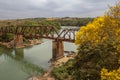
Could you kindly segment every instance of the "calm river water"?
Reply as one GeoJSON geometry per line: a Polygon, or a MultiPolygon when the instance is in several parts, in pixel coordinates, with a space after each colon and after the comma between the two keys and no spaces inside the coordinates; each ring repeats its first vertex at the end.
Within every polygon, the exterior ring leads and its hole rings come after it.
{"type": "MultiPolygon", "coordinates": [[[[42,44],[31,46],[33,47],[29,47],[20,49],[8,49],[4,47],[0,46],[0,80],[27,80],[27,78],[33,75],[39,75],[44,71],[42,70],[46,70],[50,67],[50,63],[47,62],[52,58],[52,40],[48,40],[44,39],[42,44]]],[[[76,50],[76,46],[72,43],[64,42],[64,50],[67,51],[74,51],[76,50]]]]}

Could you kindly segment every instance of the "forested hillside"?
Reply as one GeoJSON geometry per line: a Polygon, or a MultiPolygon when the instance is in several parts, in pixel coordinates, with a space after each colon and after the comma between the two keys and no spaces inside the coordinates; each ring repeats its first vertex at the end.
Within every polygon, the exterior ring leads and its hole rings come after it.
{"type": "Polygon", "coordinates": [[[75,18],[65,17],[63,18],[49,18],[45,19],[47,20],[59,23],[61,26],[83,26],[92,21],[93,21],[93,18],[75,18]]]}

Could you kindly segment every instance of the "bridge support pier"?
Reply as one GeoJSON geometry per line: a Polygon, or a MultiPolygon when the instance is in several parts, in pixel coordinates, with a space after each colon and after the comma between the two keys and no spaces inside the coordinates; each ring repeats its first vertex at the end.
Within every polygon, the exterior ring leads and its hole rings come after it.
{"type": "Polygon", "coordinates": [[[61,58],[64,57],[64,50],[63,41],[58,41],[56,40],[52,42],[52,60],[56,60],[61,58]]]}
{"type": "Polygon", "coordinates": [[[23,46],[23,36],[21,35],[16,34],[15,36],[14,34],[14,46],[15,48],[19,48],[19,47],[23,46]]]}

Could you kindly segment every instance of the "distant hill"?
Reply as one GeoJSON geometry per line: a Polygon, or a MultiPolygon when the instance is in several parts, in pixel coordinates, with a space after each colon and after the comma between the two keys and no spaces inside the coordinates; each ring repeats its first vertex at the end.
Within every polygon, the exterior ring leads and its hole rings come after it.
{"type": "Polygon", "coordinates": [[[35,22],[33,23],[40,22],[47,22],[45,21],[57,23],[62,26],[83,26],[90,22],[92,22],[94,18],[84,18],[70,17],[64,17],[60,18],[56,17],[52,18],[47,18],[41,17],[43,18],[31,18],[21,19],[7,20],[0,20],[0,23],[4,23],[2,24],[7,23],[8,24],[12,22],[16,23],[17,22],[21,23],[22,22],[27,22],[25,21],[30,22],[35,22]]]}

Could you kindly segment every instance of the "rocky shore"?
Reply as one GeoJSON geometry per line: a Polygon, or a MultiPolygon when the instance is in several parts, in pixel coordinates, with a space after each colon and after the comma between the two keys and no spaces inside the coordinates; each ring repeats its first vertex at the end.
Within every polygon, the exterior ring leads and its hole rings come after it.
{"type": "Polygon", "coordinates": [[[34,76],[29,78],[28,80],[55,80],[54,76],[52,74],[52,69],[55,67],[60,66],[66,63],[68,60],[73,59],[74,59],[77,54],[76,53],[72,53],[68,55],[63,57],[63,58],[56,60],[58,61],[51,62],[51,66],[48,71],[47,71],[41,76],[34,76]]]}
{"type": "MultiPolygon", "coordinates": [[[[33,39],[29,40],[31,39],[27,40],[27,43],[23,43],[22,45],[15,47],[16,48],[22,48],[32,46],[37,44],[41,44],[43,42],[41,40],[35,39],[31,40],[33,39]]],[[[4,46],[8,48],[14,48],[14,47],[13,44],[15,42],[11,41],[9,42],[0,42],[0,45],[4,46]]]]}

